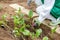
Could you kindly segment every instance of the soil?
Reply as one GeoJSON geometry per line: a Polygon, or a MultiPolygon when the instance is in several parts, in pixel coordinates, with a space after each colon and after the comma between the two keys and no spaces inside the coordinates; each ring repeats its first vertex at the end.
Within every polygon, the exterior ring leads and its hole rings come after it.
{"type": "MultiPolygon", "coordinates": [[[[26,1],[28,0],[0,0],[0,4],[4,7],[3,8],[0,12],[0,19],[1,21],[1,16],[6,13],[12,15],[16,14],[15,13],[14,11],[16,11],[10,7],[9,4],[16,3],[23,6],[28,9],[31,9],[35,12],[36,7],[34,3],[32,3],[30,7],[28,5],[27,7],[26,1]],[[32,7],[32,5],[33,5],[33,6],[32,7]]],[[[60,35],[56,33],[55,33],[52,35],[51,36],[50,31],[51,29],[47,27],[44,26],[46,25],[41,24],[40,28],[44,29],[43,30],[43,32],[41,36],[40,37],[40,38],[34,40],[42,40],[42,37],[47,36],[51,39],[48,40],[60,40],[60,35]]],[[[15,38],[14,37],[9,31],[8,33],[8,29],[0,28],[0,40],[18,40],[15,38]]],[[[12,24],[13,26],[13,23],[8,24],[12,26],[10,27],[13,28],[12,24]]],[[[10,20],[11,20],[8,15],[7,19],[10,20]]],[[[32,40],[28,38],[28,39],[25,40],[32,40]]],[[[20,40],[22,40],[21,38],[20,40]]]]}
{"type": "Polygon", "coordinates": [[[0,40],[15,40],[15,38],[13,38],[13,36],[8,32],[1,28],[0,29],[0,40]]]}

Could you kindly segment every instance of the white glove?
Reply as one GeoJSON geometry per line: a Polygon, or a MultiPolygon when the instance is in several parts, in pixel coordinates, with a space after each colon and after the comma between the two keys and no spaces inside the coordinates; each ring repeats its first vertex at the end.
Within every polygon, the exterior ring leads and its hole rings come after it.
{"type": "Polygon", "coordinates": [[[47,18],[53,21],[56,21],[56,19],[50,15],[50,12],[53,6],[54,6],[55,0],[44,0],[44,4],[36,8],[36,11],[39,15],[38,20],[41,22],[45,20],[47,18]]]}

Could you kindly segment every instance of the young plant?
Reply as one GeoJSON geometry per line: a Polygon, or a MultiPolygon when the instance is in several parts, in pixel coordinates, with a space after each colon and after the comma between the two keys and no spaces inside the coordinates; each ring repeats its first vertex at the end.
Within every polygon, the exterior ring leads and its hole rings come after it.
{"type": "Polygon", "coordinates": [[[5,14],[3,15],[2,16],[3,21],[6,21],[7,14],[5,14]]]}
{"type": "Polygon", "coordinates": [[[19,11],[21,10],[18,10],[18,14],[17,14],[14,16],[12,16],[14,24],[16,25],[14,26],[23,25],[24,23],[24,17],[23,19],[24,15],[22,13],[21,15],[19,11]]]}
{"type": "Polygon", "coordinates": [[[4,24],[3,23],[3,21],[0,21],[0,25],[4,24]]]}
{"type": "Polygon", "coordinates": [[[51,32],[52,34],[56,32],[57,27],[53,27],[55,28],[51,29],[51,32]]]}
{"type": "Polygon", "coordinates": [[[31,36],[30,35],[31,32],[29,30],[25,29],[22,33],[23,33],[23,35],[27,36],[31,36]]]}
{"type": "Polygon", "coordinates": [[[13,31],[15,37],[20,36],[19,30],[16,26],[13,31]]]}
{"type": "Polygon", "coordinates": [[[54,26],[53,27],[51,30],[51,32],[52,34],[56,32],[57,27],[58,23],[53,24],[54,23],[50,23],[50,25],[54,26]]]}
{"type": "Polygon", "coordinates": [[[46,35],[45,38],[44,36],[42,40],[48,40],[49,39],[46,35]]]}
{"type": "Polygon", "coordinates": [[[16,14],[20,14],[21,12],[21,8],[20,8],[14,12],[16,12],[16,14]]]}
{"type": "Polygon", "coordinates": [[[41,35],[42,31],[42,29],[37,29],[36,32],[35,36],[38,37],[41,35]]]}
{"type": "Polygon", "coordinates": [[[34,11],[30,10],[28,15],[30,19],[31,18],[33,17],[33,12],[34,11]]]}
{"type": "Polygon", "coordinates": [[[28,36],[30,35],[30,31],[25,28],[25,25],[23,25],[23,26],[19,28],[15,27],[14,31],[12,32],[16,35],[14,36],[19,36],[23,34],[23,35],[28,36]]]}
{"type": "Polygon", "coordinates": [[[36,29],[36,32],[35,30],[36,33],[32,32],[30,35],[32,39],[33,40],[35,39],[33,38],[38,38],[41,34],[42,33],[42,29],[36,29]]]}

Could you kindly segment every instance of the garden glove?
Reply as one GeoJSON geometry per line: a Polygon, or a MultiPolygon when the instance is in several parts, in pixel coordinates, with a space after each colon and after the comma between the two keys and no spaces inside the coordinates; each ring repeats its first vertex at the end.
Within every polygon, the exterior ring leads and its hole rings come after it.
{"type": "Polygon", "coordinates": [[[51,17],[50,12],[54,5],[55,1],[56,0],[44,0],[44,4],[43,4],[40,6],[36,8],[36,11],[39,15],[38,20],[41,22],[45,20],[46,18],[52,20],[54,23],[56,20],[52,15],[51,17]]]}

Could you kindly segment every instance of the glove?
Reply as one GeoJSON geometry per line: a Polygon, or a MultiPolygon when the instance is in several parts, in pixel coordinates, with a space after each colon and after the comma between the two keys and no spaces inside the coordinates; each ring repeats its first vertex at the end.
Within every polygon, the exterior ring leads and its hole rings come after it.
{"type": "Polygon", "coordinates": [[[56,20],[52,15],[51,17],[50,12],[53,6],[55,1],[53,0],[48,0],[50,1],[46,0],[45,1],[44,3],[46,3],[36,8],[36,12],[37,12],[39,16],[38,19],[40,22],[44,21],[46,18],[52,20],[52,22],[56,22],[56,20]]]}

